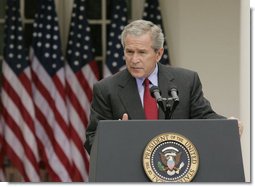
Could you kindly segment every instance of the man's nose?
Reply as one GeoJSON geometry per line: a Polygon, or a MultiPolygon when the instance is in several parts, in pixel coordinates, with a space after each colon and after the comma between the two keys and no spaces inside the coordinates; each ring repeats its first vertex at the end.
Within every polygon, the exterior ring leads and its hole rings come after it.
{"type": "Polygon", "coordinates": [[[138,54],[139,53],[134,53],[132,57],[132,62],[134,63],[138,63],[140,58],[138,54]]]}

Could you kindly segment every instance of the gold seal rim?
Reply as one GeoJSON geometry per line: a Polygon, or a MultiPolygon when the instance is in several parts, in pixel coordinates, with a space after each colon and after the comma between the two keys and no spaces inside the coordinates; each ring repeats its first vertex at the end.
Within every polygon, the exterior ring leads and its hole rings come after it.
{"type": "Polygon", "coordinates": [[[181,134],[173,132],[169,132],[165,133],[162,133],[152,138],[146,146],[143,153],[143,167],[145,172],[149,179],[153,182],[191,182],[195,176],[198,170],[199,164],[199,155],[197,150],[195,146],[190,140],[190,139],[181,134]],[[186,148],[189,154],[191,160],[190,163],[190,167],[187,173],[182,177],[176,180],[171,180],[171,181],[163,179],[155,173],[152,167],[150,162],[152,154],[157,146],[161,145],[163,142],[167,142],[168,141],[175,141],[179,143],[184,147],[186,148]]]}

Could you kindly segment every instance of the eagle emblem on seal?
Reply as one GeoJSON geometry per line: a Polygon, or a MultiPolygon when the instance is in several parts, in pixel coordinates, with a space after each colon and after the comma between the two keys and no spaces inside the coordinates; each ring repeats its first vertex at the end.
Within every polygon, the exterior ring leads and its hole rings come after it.
{"type": "Polygon", "coordinates": [[[164,171],[165,172],[170,176],[174,175],[175,174],[179,174],[180,171],[183,166],[185,165],[184,162],[181,162],[181,158],[182,152],[180,152],[177,148],[170,146],[165,148],[160,152],[159,151],[160,157],[160,161],[158,161],[158,167],[160,171],[164,171]]]}

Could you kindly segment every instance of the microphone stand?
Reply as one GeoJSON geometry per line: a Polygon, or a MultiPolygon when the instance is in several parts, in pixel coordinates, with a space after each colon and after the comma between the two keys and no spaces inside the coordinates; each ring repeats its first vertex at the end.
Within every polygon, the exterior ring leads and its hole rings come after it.
{"type": "Polygon", "coordinates": [[[162,99],[159,104],[159,101],[158,103],[160,107],[164,112],[165,116],[165,119],[171,119],[172,117],[173,112],[178,104],[179,102],[178,100],[174,100],[171,96],[170,98],[162,98],[162,99]]]}

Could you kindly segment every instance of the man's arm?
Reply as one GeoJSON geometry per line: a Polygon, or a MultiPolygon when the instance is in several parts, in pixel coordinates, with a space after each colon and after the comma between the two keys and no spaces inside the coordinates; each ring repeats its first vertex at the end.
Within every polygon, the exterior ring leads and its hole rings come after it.
{"type": "Polygon", "coordinates": [[[95,84],[93,87],[93,97],[90,110],[90,117],[88,126],[86,130],[86,140],[84,146],[89,154],[93,143],[95,134],[97,129],[97,127],[99,120],[113,119],[112,118],[112,114],[110,106],[107,102],[106,96],[103,94],[102,90],[103,90],[99,84],[95,84]]]}

